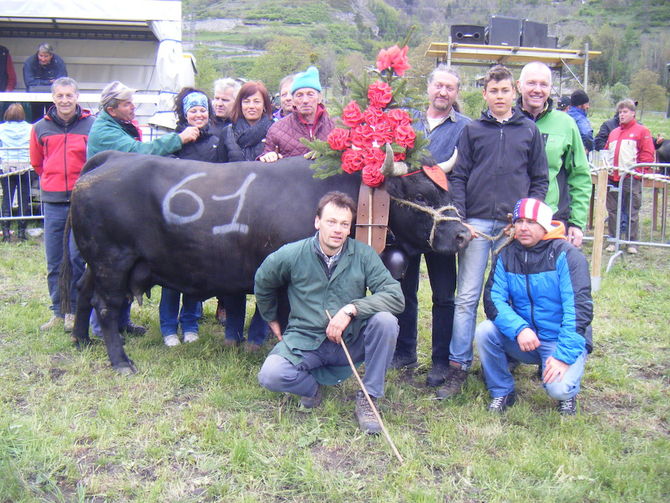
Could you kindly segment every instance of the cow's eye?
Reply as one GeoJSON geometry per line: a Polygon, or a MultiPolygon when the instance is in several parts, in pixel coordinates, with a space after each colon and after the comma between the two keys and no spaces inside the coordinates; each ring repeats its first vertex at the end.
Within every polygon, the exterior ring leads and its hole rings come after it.
{"type": "Polygon", "coordinates": [[[415,199],[419,203],[425,203],[426,201],[423,195],[422,194],[418,194],[415,199]]]}

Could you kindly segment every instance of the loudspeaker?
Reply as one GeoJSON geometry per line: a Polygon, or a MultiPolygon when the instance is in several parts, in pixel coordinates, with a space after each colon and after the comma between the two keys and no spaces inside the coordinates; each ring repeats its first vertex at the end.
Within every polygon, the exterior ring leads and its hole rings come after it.
{"type": "Polygon", "coordinates": [[[451,25],[451,34],[452,42],[458,42],[478,44],[485,44],[485,27],[473,25],[451,25]]]}
{"type": "Polygon", "coordinates": [[[547,47],[548,30],[548,26],[547,24],[530,21],[526,19],[523,20],[521,41],[521,45],[525,47],[536,47],[538,48],[547,47]]]}
{"type": "Polygon", "coordinates": [[[487,44],[494,45],[521,46],[521,41],[522,21],[521,19],[502,16],[491,16],[487,31],[487,44]]]}

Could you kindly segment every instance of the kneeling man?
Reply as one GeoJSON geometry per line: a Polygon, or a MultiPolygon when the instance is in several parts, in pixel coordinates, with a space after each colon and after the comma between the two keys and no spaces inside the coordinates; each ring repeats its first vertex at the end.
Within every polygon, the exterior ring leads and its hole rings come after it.
{"type": "Polygon", "coordinates": [[[552,210],[545,204],[535,199],[526,198],[518,201],[514,209],[515,240],[502,250],[494,261],[484,294],[484,307],[488,319],[477,327],[476,338],[486,383],[492,399],[488,409],[493,412],[502,412],[515,402],[515,383],[508,366],[508,360],[541,365],[543,384],[550,397],[558,400],[558,411],[566,416],[576,413],[576,401],[587,355],[591,350],[590,331],[586,330],[592,321],[593,311],[588,265],[583,253],[565,239],[563,224],[552,220],[552,210]]]}
{"type": "MultiPolygon", "coordinates": [[[[322,397],[321,384],[334,385],[351,374],[341,342],[343,338],[354,362],[365,362],[364,384],[373,399],[383,396],[386,371],[394,352],[398,331],[398,323],[394,315],[404,311],[404,298],[399,283],[393,279],[374,250],[365,244],[348,238],[357,207],[351,198],[341,192],[330,192],[320,200],[315,221],[316,235],[284,246],[267,257],[255,275],[255,291],[257,306],[279,341],[264,363],[258,375],[260,385],[272,391],[293,393],[300,396],[302,407],[311,408],[320,405],[322,397]],[[282,335],[278,319],[278,294],[283,287],[287,288],[291,309],[287,328],[282,335]],[[371,295],[365,296],[369,288],[371,295]]],[[[361,429],[368,433],[377,433],[382,430],[361,390],[357,392],[355,414],[361,429]]]]}

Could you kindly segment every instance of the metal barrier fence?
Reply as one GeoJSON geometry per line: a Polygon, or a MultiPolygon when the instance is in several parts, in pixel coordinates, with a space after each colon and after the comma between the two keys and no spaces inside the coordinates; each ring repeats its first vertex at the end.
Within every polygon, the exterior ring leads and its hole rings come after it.
{"type": "Polygon", "coordinates": [[[27,160],[28,156],[28,148],[20,148],[0,147],[0,188],[2,193],[0,209],[0,219],[4,228],[10,221],[42,220],[42,205],[40,199],[38,177],[27,160]]]}
{"type": "Polygon", "coordinates": [[[617,259],[622,258],[625,252],[634,254],[638,252],[638,247],[653,247],[670,249],[670,229],[668,225],[668,198],[670,191],[670,177],[661,174],[670,171],[670,164],[662,163],[635,164],[626,169],[616,168],[620,176],[618,181],[614,182],[611,177],[615,170],[605,156],[599,155],[594,158],[595,163],[592,167],[592,173],[596,180],[594,192],[594,205],[592,275],[595,290],[599,287],[601,262],[604,244],[609,243],[605,251],[613,253],[608,262],[606,272],[610,270],[617,259]],[[638,173],[635,168],[654,168],[659,173],[638,173]]]}

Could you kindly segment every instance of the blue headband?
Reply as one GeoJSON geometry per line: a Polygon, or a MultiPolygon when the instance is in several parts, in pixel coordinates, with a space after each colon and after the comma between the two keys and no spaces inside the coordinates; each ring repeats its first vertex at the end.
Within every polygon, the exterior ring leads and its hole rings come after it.
{"type": "Polygon", "coordinates": [[[208,98],[202,93],[194,92],[187,95],[183,99],[183,103],[184,113],[188,112],[192,108],[196,106],[200,106],[204,107],[209,112],[208,102],[208,98]]]}

